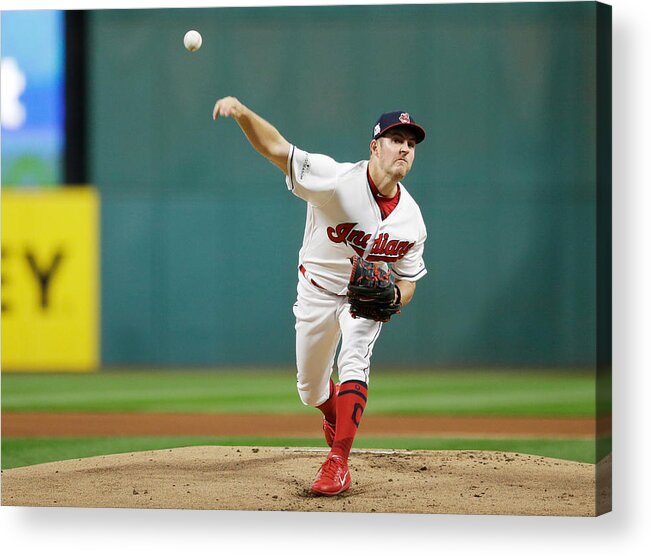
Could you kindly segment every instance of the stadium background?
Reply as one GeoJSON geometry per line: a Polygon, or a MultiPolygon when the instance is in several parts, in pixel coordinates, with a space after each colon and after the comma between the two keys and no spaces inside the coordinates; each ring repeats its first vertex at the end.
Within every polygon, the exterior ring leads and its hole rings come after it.
{"type": "MultiPolygon", "coordinates": [[[[74,383],[70,377],[55,376],[68,396],[67,403],[48,400],[56,386],[42,375],[3,374],[3,412],[74,410],[78,394],[87,410],[111,397],[99,380],[115,377],[121,392],[134,392],[133,368],[185,373],[188,383],[194,377],[188,370],[207,369],[211,377],[244,367],[287,378],[287,392],[292,392],[293,317],[297,259],[304,225],[304,205],[288,193],[277,170],[253,153],[231,120],[215,123],[209,117],[216,98],[232,93],[271,121],[296,145],[344,161],[366,158],[371,125],[382,110],[407,109],[429,131],[406,185],[417,199],[430,232],[424,256],[430,272],[418,287],[417,300],[384,332],[373,356],[379,382],[392,380],[385,399],[401,386],[419,391],[429,376],[456,376],[454,382],[437,383],[451,401],[442,406],[476,414],[595,415],[609,412],[609,75],[605,68],[603,27],[610,19],[597,3],[93,11],[69,14],[68,43],[87,53],[77,63],[77,90],[68,93],[68,114],[82,112],[66,156],[74,171],[66,173],[99,192],[99,218],[96,220],[99,276],[83,316],[99,341],[91,341],[83,370],[99,371],[74,383]],[[502,373],[481,399],[464,400],[463,391],[487,370],[502,373]],[[181,48],[181,38],[189,27],[204,34],[204,47],[193,55],[181,48]],[[582,385],[576,397],[567,396],[566,384],[578,379],[582,385]],[[539,388],[550,375],[568,380],[552,380],[552,389],[539,388]],[[513,392],[508,400],[500,401],[499,393],[513,392]]],[[[7,335],[37,328],[35,322],[75,313],[75,297],[57,298],[56,280],[52,284],[51,303],[36,312],[20,304],[37,298],[35,291],[14,299],[12,308],[3,311],[3,370],[73,370],[41,359],[41,363],[6,365],[7,335]]],[[[414,410],[409,397],[380,411],[436,413],[441,411],[440,389],[414,410]]],[[[3,228],[3,268],[12,269],[11,254],[23,250],[18,234],[3,228]]],[[[238,390],[244,398],[255,376],[240,372],[238,390]]],[[[3,437],[3,465],[20,441],[3,437]]],[[[3,212],[11,209],[6,194],[25,195],[3,183],[3,212]]],[[[131,411],[164,409],[164,401],[138,404],[131,411]]],[[[36,240],[53,249],[58,238],[39,232],[36,240]]],[[[14,283],[3,269],[3,303],[14,283]]],[[[92,255],[85,257],[89,281],[94,263],[92,255]]],[[[216,394],[214,412],[224,411],[216,394]]],[[[12,213],[28,229],[23,213],[12,213]]]]}

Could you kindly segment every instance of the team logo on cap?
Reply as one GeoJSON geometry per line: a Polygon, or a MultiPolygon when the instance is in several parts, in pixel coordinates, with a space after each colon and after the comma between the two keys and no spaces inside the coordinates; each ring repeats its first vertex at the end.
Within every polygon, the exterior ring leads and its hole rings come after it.
{"type": "Polygon", "coordinates": [[[381,129],[379,122],[374,128],[373,133],[374,136],[378,135],[380,133],[381,129]]]}
{"type": "Polygon", "coordinates": [[[410,117],[408,113],[401,113],[399,117],[400,122],[407,124],[411,123],[410,117]]]}

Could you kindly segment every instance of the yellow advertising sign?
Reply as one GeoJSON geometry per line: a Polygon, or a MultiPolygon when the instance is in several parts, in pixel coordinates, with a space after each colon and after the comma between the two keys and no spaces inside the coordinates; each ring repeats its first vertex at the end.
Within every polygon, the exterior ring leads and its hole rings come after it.
{"type": "Polygon", "coordinates": [[[54,189],[2,189],[2,370],[23,371],[93,371],[99,366],[99,201],[97,192],[92,187],[67,187],[54,189]]]}

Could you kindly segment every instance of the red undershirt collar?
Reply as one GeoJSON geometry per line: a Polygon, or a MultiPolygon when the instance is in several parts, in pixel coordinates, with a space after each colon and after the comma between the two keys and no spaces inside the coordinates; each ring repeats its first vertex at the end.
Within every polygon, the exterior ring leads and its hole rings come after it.
{"type": "Polygon", "coordinates": [[[394,196],[390,198],[382,196],[372,179],[367,167],[367,179],[374,198],[379,206],[383,219],[386,219],[396,207],[400,198],[400,184],[397,185],[397,192],[394,196]]]}

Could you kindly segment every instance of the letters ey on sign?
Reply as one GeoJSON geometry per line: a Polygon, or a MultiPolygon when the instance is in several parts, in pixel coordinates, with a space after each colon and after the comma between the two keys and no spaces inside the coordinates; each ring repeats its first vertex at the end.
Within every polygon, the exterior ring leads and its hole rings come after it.
{"type": "Polygon", "coordinates": [[[2,190],[2,322],[3,330],[2,368],[7,370],[26,371],[62,370],[71,371],[94,371],[99,365],[99,332],[98,267],[99,263],[98,224],[98,194],[91,186],[70,188],[26,190],[2,190]]]}

